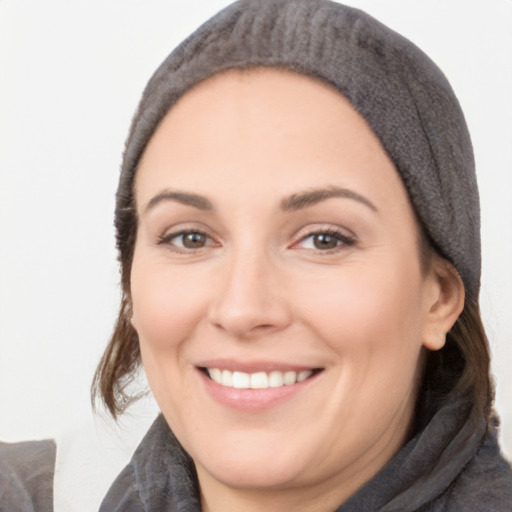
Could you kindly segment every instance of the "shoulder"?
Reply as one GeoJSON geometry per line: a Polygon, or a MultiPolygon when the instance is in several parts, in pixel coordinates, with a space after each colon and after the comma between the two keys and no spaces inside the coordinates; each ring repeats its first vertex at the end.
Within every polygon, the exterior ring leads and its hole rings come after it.
{"type": "Polygon", "coordinates": [[[452,484],[425,512],[436,512],[440,511],[447,512],[508,512],[512,511],[512,469],[501,453],[497,440],[496,429],[491,429],[488,433],[483,444],[452,484]]]}
{"type": "Polygon", "coordinates": [[[162,415],[159,415],[136,450],[130,462],[116,479],[107,493],[100,507],[100,512],[128,512],[176,510],[201,511],[199,491],[193,462],[173,434],[162,415]]]}
{"type": "Polygon", "coordinates": [[[138,512],[146,509],[141,500],[140,493],[133,471],[132,462],[124,468],[124,470],[117,477],[103,501],[100,508],[100,512],[138,512]]]}
{"type": "Polygon", "coordinates": [[[49,512],[53,510],[53,480],[55,468],[56,446],[52,440],[15,443],[6,443],[0,442],[0,512],[24,512],[28,510],[36,510],[40,512],[49,512]]]}

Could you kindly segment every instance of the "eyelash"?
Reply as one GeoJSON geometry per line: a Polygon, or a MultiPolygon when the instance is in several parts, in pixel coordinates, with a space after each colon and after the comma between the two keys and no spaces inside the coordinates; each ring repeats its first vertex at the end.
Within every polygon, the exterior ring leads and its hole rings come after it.
{"type": "Polygon", "coordinates": [[[194,252],[209,246],[216,245],[212,238],[203,231],[199,229],[186,229],[166,234],[159,237],[157,243],[159,245],[166,245],[170,247],[173,251],[179,253],[194,252]],[[204,237],[206,241],[204,245],[200,247],[194,248],[188,248],[183,246],[183,237],[188,236],[186,235],[198,235],[204,237]],[[178,238],[182,236],[182,246],[178,246],[171,241],[178,238]],[[208,241],[212,242],[214,243],[208,243],[208,241]]]}
{"type": "Polygon", "coordinates": [[[294,247],[308,240],[321,235],[334,238],[337,242],[335,247],[321,249],[312,247],[310,248],[306,248],[306,250],[312,251],[318,254],[330,254],[338,252],[344,248],[350,247],[356,245],[356,238],[347,235],[339,230],[331,228],[326,229],[320,229],[308,233],[300,238],[301,239],[292,246],[294,247]]]}
{"type": "MultiPolygon", "coordinates": [[[[167,246],[176,253],[193,253],[210,246],[216,246],[215,242],[210,236],[200,229],[186,229],[163,235],[158,238],[157,244],[167,246]],[[188,235],[197,235],[204,238],[204,244],[198,247],[185,247],[183,238],[188,235]],[[180,237],[182,238],[181,245],[177,245],[172,241],[180,237]]],[[[336,246],[328,248],[308,247],[302,247],[303,249],[317,254],[326,255],[336,253],[348,247],[356,245],[356,238],[347,235],[340,230],[329,228],[324,229],[318,229],[312,232],[308,232],[297,241],[292,244],[291,248],[297,248],[309,239],[314,240],[314,237],[320,236],[331,237],[336,241],[336,246]]]]}

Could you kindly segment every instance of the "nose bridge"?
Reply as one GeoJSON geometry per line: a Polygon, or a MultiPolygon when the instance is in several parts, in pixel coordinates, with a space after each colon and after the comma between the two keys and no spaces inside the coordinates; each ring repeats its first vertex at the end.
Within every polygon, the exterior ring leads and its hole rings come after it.
{"type": "Polygon", "coordinates": [[[278,292],[278,271],[275,263],[263,245],[249,242],[232,248],[224,262],[220,277],[220,285],[211,304],[210,313],[210,319],[219,328],[237,337],[246,337],[261,331],[270,331],[283,328],[289,320],[289,315],[284,301],[278,292]]]}

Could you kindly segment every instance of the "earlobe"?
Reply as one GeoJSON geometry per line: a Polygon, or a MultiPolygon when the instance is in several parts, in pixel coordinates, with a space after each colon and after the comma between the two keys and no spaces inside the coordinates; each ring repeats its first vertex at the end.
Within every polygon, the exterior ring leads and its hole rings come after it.
{"type": "Polygon", "coordinates": [[[446,334],[452,327],[461,313],[464,307],[465,292],[463,283],[458,273],[451,263],[438,256],[432,264],[431,274],[430,279],[432,279],[432,294],[429,301],[429,307],[423,333],[423,345],[430,350],[440,350],[445,344],[446,338],[446,334]]]}
{"type": "Polygon", "coordinates": [[[439,333],[432,333],[424,336],[423,344],[426,348],[430,350],[435,351],[439,350],[444,347],[446,340],[446,334],[441,332],[439,333]]]}

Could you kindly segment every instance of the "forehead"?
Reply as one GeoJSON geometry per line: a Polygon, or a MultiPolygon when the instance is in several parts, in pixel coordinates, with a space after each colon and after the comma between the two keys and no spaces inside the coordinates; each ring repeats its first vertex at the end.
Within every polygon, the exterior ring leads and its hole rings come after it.
{"type": "Polygon", "coordinates": [[[293,187],[304,189],[315,186],[329,186],[333,178],[338,182],[334,185],[361,187],[364,180],[369,178],[375,185],[389,186],[389,181],[405,197],[405,190],[393,164],[378,139],[365,120],[342,94],[322,81],[281,69],[257,68],[248,70],[231,70],[214,76],[198,84],[181,98],[166,115],[148,144],[141,160],[136,178],[136,193],[147,197],[149,181],[160,181],[162,186],[181,188],[212,188],[219,184],[238,184],[239,195],[250,185],[247,192],[257,193],[254,184],[263,185],[262,192],[269,190],[269,185],[282,191],[282,195],[294,193],[293,187]],[[154,180],[146,179],[149,174],[154,180]]]}
{"type": "Polygon", "coordinates": [[[214,75],[200,82],[184,94],[173,106],[164,118],[163,124],[170,119],[184,124],[193,123],[195,117],[199,114],[204,118],[209,117],[211,122],[215,122],[215,117],[222,113],[224,117],[228,111],[248,127],[254,118],[251,114],[256,113],[267,116],[267,121],[272,122],[273,114],[278,113],[280,117],[279,123],[308,120],[308,125],[321,117],[323,123],[335,121],[335,117],[345,125],[350,125],[354,128],[364,128],[372,138],[378,139],[363,117],[357,112],[348,99],[334,87],[322,79],[300,74],[286,69],[265,67],[255,67],[244,69],[231,69],[214,75]]]}

